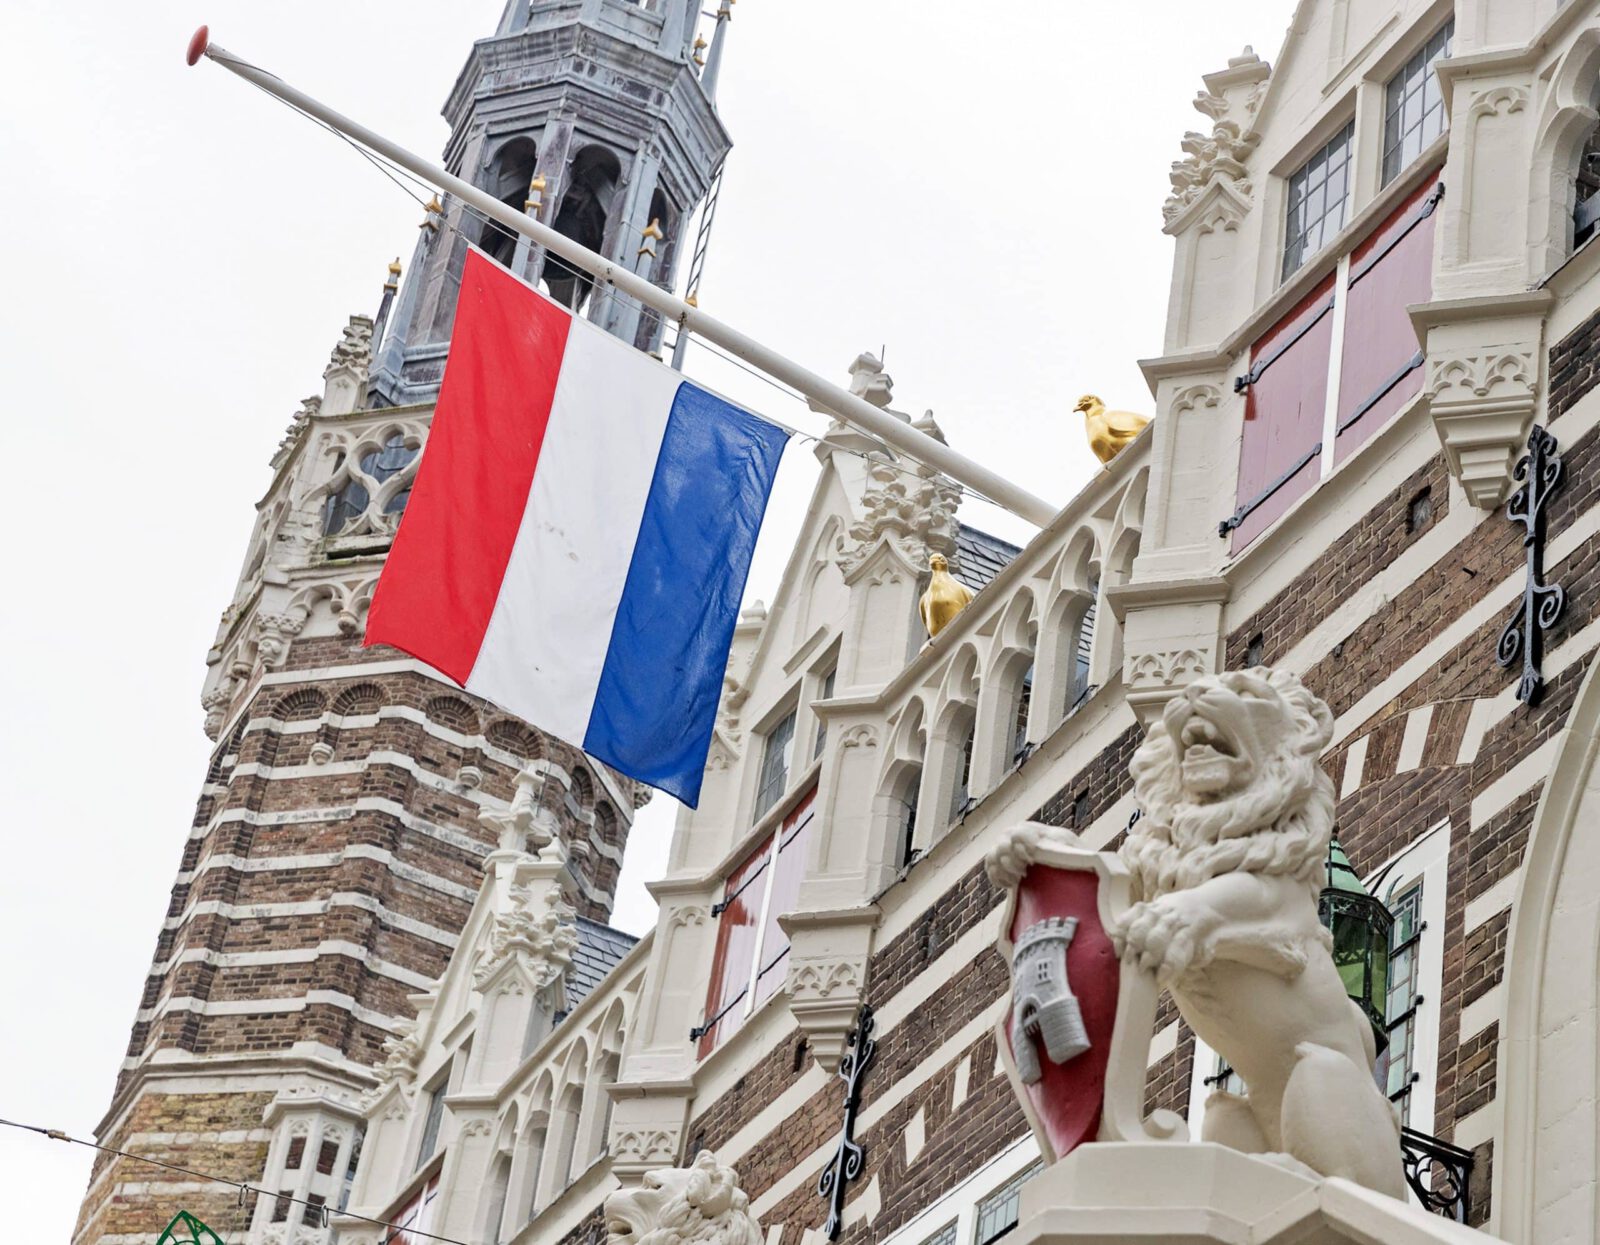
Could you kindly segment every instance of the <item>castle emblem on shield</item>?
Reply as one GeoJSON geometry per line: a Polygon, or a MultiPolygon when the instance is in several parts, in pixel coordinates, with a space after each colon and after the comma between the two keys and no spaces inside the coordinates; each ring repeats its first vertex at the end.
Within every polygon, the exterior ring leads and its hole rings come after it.
{"type": "Polygon", "coordinates": [[[1129,904],[1127,872],[1115,855],[1083,849],[1068,831],[1029,822],[1009,833],[988,859],[991,880],[1009,891],[998,942],[1001,953],[1012,967],[1012,1004],[996,1027],[1002,1061],[1047,1162],[1055,1162],[1084,1142],[1096,1140],[1184,1140],[1187,1131],[1180,1118],[1164,1110],[1146,1118],[1143,1111],[1144,1079],[1157,998],[1153,977],[1123,967],[1107,932],[1129,904]]]}

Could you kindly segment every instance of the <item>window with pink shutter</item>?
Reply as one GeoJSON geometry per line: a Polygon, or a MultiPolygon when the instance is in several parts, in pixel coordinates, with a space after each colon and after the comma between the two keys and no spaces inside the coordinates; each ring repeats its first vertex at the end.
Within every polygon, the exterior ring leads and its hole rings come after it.
{"type": "Polygon", "coordinates": [[[1406,308],[1430,299],[1435,210],[1444,193],[1444,185],[1431,176],[1337,263],[1336,269],[1252,345],[1249,373],[1235,380],[1235,389],[1247,394],[1234,513],[1219,525],[1235,554],[1244,549],[1421,391],[1424,358],[1406,308]]]}
{"type": "Polygon", "coordinates": [[[1335,307],[1335,278],[1330,275],[1256,343],[1251,352],[1251,371],[1235,383],[1247,393],[1237,491],[1238,509],[1223,525],[1224,534],[1232,532],[1234,552],[1243,549],[1313,487],[1318,478],[1335,307]]]}
{"type": "Polygon", "coordinates": [[[1338,416],[1334,461],[1340,462],[1420,391],[1423,377],[1423,356],[1406,307],[1425,302],[1430,298],[1435,211],[1443,192],[1442,183],[1429,182],[1417,191],[1351,254],[1339,382],[1338,416]]]}
{"type": "Polygon", "coordinates": [[[704,1022],[692,1032],[702,1059],[741,1027],[748,1016],[785,983],[789,940],[776,919],[796,907],[813,820],[816,789],[812,788],[800,797],[776,829],[726,880],[723,899],[717,906],[718,923],[704,1022]]]}

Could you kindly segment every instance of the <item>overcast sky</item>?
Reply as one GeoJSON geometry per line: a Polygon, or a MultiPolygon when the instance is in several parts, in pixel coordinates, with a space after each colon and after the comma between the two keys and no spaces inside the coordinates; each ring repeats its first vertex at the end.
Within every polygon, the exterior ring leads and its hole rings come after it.
{"type": "MultiPolygon", "coordinates": [[[[7,174],[0,237],[0,361],[7,457],[0,507],[4,563],[0,908],[0,1116],[89,1135],[107,1106],[209,754],[198,701],[207,647],[235,584],[270,456],[301,396],[321,391],[320,373],[349,313],[375,311],[387,262],[412,253],[419,209],[347,147],[210,63],[186,70],[181,53],[193,27],[209,20],[215,40],[420,152],[436,156],[447,134],[438,112],[472,39],[492,32],[501,0],[146,0],[6,0],[0,22],[0,160],[7,174]]],[[[1171,251],[1159,214],[1182,133],[1207,123],[1189,107],[1201,79],[1248,43],[1274,57],[1290,14],[1291,0],[961,3],[956,0],[743,0],[732,26],[719,103],[736,139],[700,301],[707,310],[839,381],[857,352],[885,347],[900,410],[933,410],[954,445],[1055,503],[1069,499],[1095,466],[1071,403],[1084,390],[1134,410],[1151,406],[1135,359],[1160,353],[1171,251]]],[[[8,1236],[38,1243],[67,1240],[88,1175],[90,1152],[0,1128],[0,1203],[8,1236]]],[[[748,594],[770,599],[815,477],[816,461],[799,442],[788,451],[748,594]]],[[[640,883],[661,870],[674,807],[659,795],[636,824],[617,921],[642,932],[654,917],[640,883]]],[[[800,405],[696,350],[687,370],[751,406],[814,433],[824,424],[800,405]]],[[[970,505],[963,518],[1020,541],[1027,525],[970,505]]]]}

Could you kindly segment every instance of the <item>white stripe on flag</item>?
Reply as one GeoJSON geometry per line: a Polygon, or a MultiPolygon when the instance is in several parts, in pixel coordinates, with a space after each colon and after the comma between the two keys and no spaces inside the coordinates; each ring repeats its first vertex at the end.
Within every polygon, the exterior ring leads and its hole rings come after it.
{"type": "Polygon", "coordinates": [[[577,317],[567,341],[546,435],[524,515],[483,643],[466,688],[568,741],[583,741],[676,389],[684,377],[577,317]]]}

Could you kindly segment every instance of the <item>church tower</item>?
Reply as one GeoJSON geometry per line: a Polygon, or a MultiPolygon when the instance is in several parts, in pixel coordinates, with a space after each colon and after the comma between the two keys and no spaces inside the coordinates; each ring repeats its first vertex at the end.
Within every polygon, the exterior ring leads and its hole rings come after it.
{"type": "MultiPolygon", "coordinates": [[[[731,143],[715,108],[714,91],[733,0],[722,0],[709,42],[696,34],[700,0],[508,0],[495,36],[476,43],[443,109],[452,131],[444,156],[448,170],[666,289],[672,288],[680,255],[680,235],[698,204],[709,195],[731,143]]],[[[660,347],[664,327],[659,317],[623,295],[596,287],[588,277],[453,199],[431,205],[416,247],[408,279],[388,318],[371,380],[374,405],[399,405],[431,398],[441,380],[466,250],[472,244],[589,319],[648,352],[660,347]]]]}
{"type": "MultiPolygon", "coordinates": [[[[376,316],[351,316],[324,369],[321,392],[304,400],[275,453],[238,584],[207,658],[204,728],[215,744],[112,1099],[96,1136],[111,1147],[252,1186],[249,1195],[135,1161],[102,1155],[92,1171],[74,1241],[151,1242],[179,1208],[192,1211],[232,1243],[321,1245],[326,1214],[340,1207],[362,1143],[358,1102],[375,1083],[372,1068],[406,1043],[412,1017],[444,969],[482,881],[485,857],[536,818],[566,843],[565,889],[577,915],[587,970],[603,971],[632,941],[607,927],[630,825],[647,792],[629,780],[436,677],[424,665],[388,648],[363,648],[364,616],[426,442],[467,245],[477,245],[582,314],[646,351],[661,348],[660,321],[446,199],[430,203],[407,280],[392,265],[376,316]]],[[[494,35],[475,44],[443,110],[452,130],[444,157],[449,168],[666,287],[674,282],[683,230],[713,187],[730,142],[714,107],[715,71],[733,0],[724,0],[703,40],[695,0],[510,0],[494,35]]]]}

